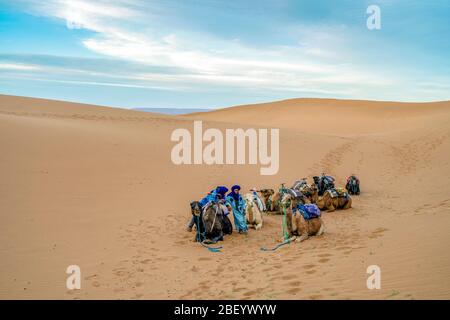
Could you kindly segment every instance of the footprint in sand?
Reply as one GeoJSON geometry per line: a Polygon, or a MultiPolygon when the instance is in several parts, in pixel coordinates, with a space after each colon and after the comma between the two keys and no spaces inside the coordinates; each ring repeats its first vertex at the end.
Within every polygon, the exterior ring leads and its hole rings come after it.
{"type": "Polygon", "coordinates": [[[117,276],[122,277],[129,274],[129,272],[122,270],[116,270],[118,271],[114,271],[113,274],[117,276]]]}
{"type": "Polygon", "coordinates": [[[289,294],[293,294],[294,295],[302,290],[301,288],[292,288],[285,291],[285,292],[289,294]]]}
{"type": "Polygon", "coordinates": [[[347,246],[340,246],[342,247],[338,247],[335,249],[341,251],[344,250],[353,249],[351,247],[347,246]]]}
{"type": "Polygon", "coordinates": [[[340,295],[339,294],[338,292],[334,292],[329,295],[333,297],[340,295]]]}
{"type": "Polygon", "coordinates": [[[298,287],[303,283],[300,281],[292,281],[288,283],[289,286],[294,287],[298,287]]]}
{"type": "Polygon", "coordinates": [[[305,269],[311,269],[315,267],[315,265],[313,264],[309,264],[302,267],[305,269]]]}
{"type": "Polygon", "coordinates": [[[249,291],[244,293],[243,295],[247,297],[249,297],[253,296],[257,294],[257,291],[253,290],[254,291],[249,291]]]}
{"type": "Polygon", "coordinates": [[[140,263],[145,264],[146,264],[152,261],[151,259],[144,259],[146,260],[141,260],[140,263]]]}
{"type": "Polygon", "coordinates": [[[317,256],[321,258],[330,257],[333,255],[328,253],[324,253],[322,254],[318,254],[317,256]]]}
{"type": "Polygon", "coordinates": [[[331,259],[327,258],[322,258],[318,260],[320,264],[321,263],[325,263],[329,261],[331,259]]]}
{"type": "Polygon", "coordinates": [[[201,257],[197,259],[199,260],[197,261],[209,261],[213,259],[209,257],[201,257]]]}
{"type": "Polygon", "coordinates": [[[378,228],[373,231],[372,232],[368,237],[373,239],[376,238],[381,237],[385,231],[389,230],[385,228],[378,228]]]}
{"type": "Polygon", "coordinates": [[[296,279],[297,277],[297,275],[293,274],[289,274],[291,275],[286,275],[281,277],[282,280],[289,280],[296,279]]]}

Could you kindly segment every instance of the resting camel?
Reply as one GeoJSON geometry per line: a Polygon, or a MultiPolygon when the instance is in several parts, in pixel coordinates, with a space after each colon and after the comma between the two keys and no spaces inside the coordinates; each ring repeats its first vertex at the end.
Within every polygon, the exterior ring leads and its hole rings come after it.
{"type": "Polygon", "coordinates": [[[324,230],[324,225],[322,219],[319,217],[306,220],[301,213],[297,211],[296,214],[293,214],[293,208],[295,208],[300,204],[304,204],[310,201],[300,193],[295,194],[294,192],[289,191],[283,195],[281,203],[282,207],[286,208],[286,223],[287,229],[289,236],[289,240],[299,242],[303,241],[309,238],[309,236],[318,236],[323,234],[324,230]]]}
{"type": "Polygon", "coordinates": [[[205,234],[203,242],[208,243],[215,243],[218,241],[224,240],[223,239],[224,234],[232,234],[232,225],[230,220],[225,214],[225,206],[217,202],[211,202],[204,208],[201,215],[201,219],[203,223],[205,234]]]}
{"type": "Polygon", "coordinates": [[[282,195],[279,191],[275,193],[270,197],[270,207],[269,207],[271,212],[280,212],[280,203],[282,196],[282,195]]]}
{"type": "Polygon", "coordinates": [[[355,175],[351,175],[351,176],[347,178],[346,188],[350,195],[359,195],[360,193],[360,182],[357,176],[355,175]]]}
{"type": "Polygon", "coordinates": [[[266,212],[267,211],[271,210],[271,197],[274,193],[274,190],[272,189],[262,189],[257,192],[260,194],[265,207],[266,212]]]}
{"type": "Polygon", "coordinates": [[[329,212],[335,211],[337,209],[341,209],[343,210],[351,208],[352,200],[350,196],[347,192],[339,193],[334,189],[325,191],[323,196],[318,198],[317,202],[317,206],[322,210],[326,210],[329,212]]]}
{"type": "Polygon", "coordinates": [[[291,187],[292,189],[300,191],[306,184],[307,187],[307,180],[306,178],[302,178],[302,179],[295,181],[292,187],[291,187]]]}
{"type": "Polygon", "coordinates": [[[310,185],[304,184],[299,190],[302,194],[308,198],[311,203],[317,203],[318,197],[318,189],[317,187],[314,183],[310,185]]]}
{"type": "Polygon", "coordinates": [[[254,194],[252,193],[247,193],[244,197],[246,204],[245,214],[247,222],[251,227],[255,228],[255,230],[258,230],[262,228],[263,221],[262,214],[258,206],[257,200],[254,194]]]}

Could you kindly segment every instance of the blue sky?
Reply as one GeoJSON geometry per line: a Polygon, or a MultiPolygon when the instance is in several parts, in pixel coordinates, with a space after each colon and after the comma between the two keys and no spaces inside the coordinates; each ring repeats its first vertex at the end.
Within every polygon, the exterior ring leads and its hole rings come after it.
{"type": "Polygon", "coordinates": [[[71,0],[20,0],[12,2],[0,0],[0,93],[56,99],[123,107],[146,107],[211,108],[299,97],[312,97],[412,101],[450,100],[450,2],[446,0],[423,1],[417,0],[378,1],[336,0],[311,1],[291,0],[226,1],[216,0],[119,0],[115,1],[71,0]],[[366,27],[367,7],[373,4],[381,9],[381,30],[370,30],[366,27]]]}

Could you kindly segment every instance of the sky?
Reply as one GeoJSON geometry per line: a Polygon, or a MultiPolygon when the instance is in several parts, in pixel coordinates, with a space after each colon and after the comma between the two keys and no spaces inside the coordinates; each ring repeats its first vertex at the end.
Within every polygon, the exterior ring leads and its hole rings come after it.
{"type": "Polygon", "coordinates": [[[227,0],[118,0],[114,1],[92,0],[0,0],[0,94],[27,96],[130,108],[213,108],[302,97],[411,101],[427,101],[450,100],[450,1],[446,0],[314,0],[227,0]],[[370,15],[366,10],[371,4],[380,7],[381,29],[369,30],[366,22],[370,15]]]}

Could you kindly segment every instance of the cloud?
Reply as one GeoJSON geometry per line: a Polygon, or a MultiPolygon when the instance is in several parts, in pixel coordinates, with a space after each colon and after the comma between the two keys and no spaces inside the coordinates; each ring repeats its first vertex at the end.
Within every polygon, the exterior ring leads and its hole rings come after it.
{"type": "Polygon", "coordinates": [[[351,49],[351,41],[359,36],[345,25],[320,25],[292,24],[278,27],[278,31],[295,40],[288,44],[275,42],[257,46],[234,37],[230,39],[205,31],[201,32],[182,27],[174,20],[176,8],[161,10],[161,3],[132,0],[102,1],[80,0],[52,0],[48,1],[21,1],[30,13],[63,20],[69,29],[84,29],[92,32],[83,36],[82,44],[102,59],[92,60],[80,68],[77,61],[65,60],[64,66],[45,63],[41,66],[20,64],[16,61],[0,64],[0,69],[31,72],[45,69],[48,79],[73,84],[95,85],[186,90],[203,90],[222,87],[250,90],[285,92],[353,97],[369,96],[381,89],[395,93],[395,86],[411,84],[406,76],[400,76],[392,72],[378,70],[369,65],[353,62],[358,51],[351,49]]]}
{"type": "Polygon", "coordinates": [[[7,70],[26,71],[37,71],[42,69],[40,66],[23,64],[9,63],[0,63],[0,69],[7,70]]]}
{"type": "MultiPolygon", "coordinates": [[[[152,16],[152,7],[147,5],[144,14],[140,10],[145,4],[138,1],[117,1],[113,4],[105,1],[57,0],[44,3],[31,2],[34,12],[65,20],[69,28],[83,28],[96,32],[92,36],[82,41],[85,47],[99,55],[156,66],[171,67],[183,69],[185,74],[177,77],[171,76],[165,80],[183,78],[208,83],[244,85],[249,84],[253,86],[262,85],[266,87],[276,84],[278,88],[284,88],[280,83],[285,83],[288,90],[295,88],[299,90],[308,78],[313,79],[317,76],[332,78],[338,78],[337,69],[333,64],[313,61],[311,57],[319,56],[323,58],[333,56],[330,52],[319,48],[315,42],[313,47],[302,46],[286,47],[268,47],[263,49],[246,46],[240,42],[224,40],[216,38],[211,39],[210,35],[182,32],[179,36],[176,30],[168,34],[160,34],[151,31],[157,27],[148,22],[152,16]],[[205,41],[210,46],[205,48],[205,41]]],[[[320,40],[332,38],[332,35],[319,31],[315,37],[320,40]]],[[[346,72],[354,79],[357,72],[353,66],[351,70],[344,70],[340,68],[339,72],[346,72]]],[[[312,81],[311,85],[317,86],[319,81],[312,81]]],[[[364,74],[359,74],[356,78],[361,78],[364,74]]]]}

